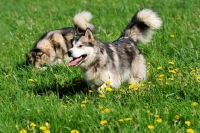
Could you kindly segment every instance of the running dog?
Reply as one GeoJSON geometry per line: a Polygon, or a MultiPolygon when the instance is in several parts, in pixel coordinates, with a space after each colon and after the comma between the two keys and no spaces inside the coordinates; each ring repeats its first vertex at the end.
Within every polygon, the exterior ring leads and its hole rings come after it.
{"type": "Polygon", "coordinates": [[[153,30],[161,28],[162,23],[161,19],[156,12],[149,9],[141,9],[134,15],[130,22],[124,30],[121,35],[118,39],[111,43],[106,43],[102,42],[95,38],[90,28],[86,29],[85,34],[75,34],[72,43],[73,47],[68,51],[68,55],[73,58],[68,64],[68,66],[80,66],[84,75],[84,77],[87,83],[92,89],[96,90],[100,87],[104,87],[107,80],[109,80],[111,86],[115,88],[119,88],[123,82],[127,81],[131,83],[137,83],[142,80],[146,79],[146,62],[140,50],[138,49],[137,44],[139,42],[146,43],[150,41],[153,34],[153,30]]]}
{"type": "Polygon", "coordinates": [[[27,60],[26,59],[27,64],[31,64],[36,67],[39,68],[45,68],[46,65],[50,65],[58,63],[68,63],[70,60],[67,54],[67,52],[72,46],[71,41],[73,38],[74,33],[74,29],[75,29],[80,33],[84,32],[88,26],[93,32],[94,30],[94,26],[88,22],[91,20],[92,16],[93,15],[89,12],[85,11],[77,13],[74,17],[73,20],[75,27],[70,27],[52,31],[46,33],[41,36],[39,40],[35,43],[34,47],[32,48],[28,54],[26,54],[27,60]]]}

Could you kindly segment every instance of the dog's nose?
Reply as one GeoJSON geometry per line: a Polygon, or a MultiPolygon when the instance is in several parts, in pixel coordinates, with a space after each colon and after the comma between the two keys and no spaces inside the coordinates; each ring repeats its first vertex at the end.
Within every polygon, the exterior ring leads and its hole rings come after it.
{"type": "Polygon", "coordinates": [[[72,51],[70,50],[67,52],[69,57],[71,57],[72,53],[72,51]]]}

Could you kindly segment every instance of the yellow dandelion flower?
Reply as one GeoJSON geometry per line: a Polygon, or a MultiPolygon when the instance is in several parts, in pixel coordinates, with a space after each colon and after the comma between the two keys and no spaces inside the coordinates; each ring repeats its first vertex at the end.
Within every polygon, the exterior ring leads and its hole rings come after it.
{"type": "Polygon", "coordinates": [[[103,109],[103,106],[102,105],[98,105],[99,110],[100,109],[103,109]]]}
{"type": "Polygon", "coordinates": [[[162,121],[162,119],[161,118],[157,118],[156,121],[156,122],[161,123],[162,121]]]}
{"type": "Polygon", "coordinates": [[[36,125],[36,124],[32,122],[31,124],[30,122],[30,127],[35,127],[36,125]]]}
{"type": "Polygon", "coordinates": [[[24,129],[22,129],[22,131],[21,129],[19,133],[26,133],[28,132],[24,129]]]}
{"type": "Polygon", "coordinates": [[[141,84],[141,87],[145,87],[145,84],[141,84]]]}
{"type": "Polygon", "coordinates": [[[45,121],[45,126],[48,127],[50,126],[50,123],[46,122],[45,121]]]}
{"type": "Polygon", "coordinates": [[[136,91],[140,88],[135,87],[137,88],[132,89],[135,91],[136,91]]]}
{"type": "Polygon", "coordinates": [[[100,2],[100,0],[96,0],[99,2],[100,2]]]}
{"type": "Polygon", "coordinates": [[[148,69],[145,71],[148,73],[151,71],[148,69]]]}
{"type": "Polygon", "coordinates": [[[155,127],[152,125],[148,125],[148,129],[153,130],[155,127]]]}
{"type": "Polygon", "coordinates": [[[160,77],[156,79],[159,81],[162,81],[163,79],[164,78],[160,77]]]}
{"type": "Polygon", "coordinates": [[[173,38],[176,36],[174,34],[170,34],[170,37],[173,38]]]}
{"type": "Polygon", "coordinates": [[[125,93],[125,90],[124,89],[120,89],[120,92],[125,93]]]}
{"type": "Polygon", "coordinates": [[[162,66],[159,66],[158,65],[157,70],[162,70],[162,66]]]}
{"type": "Polygon", "coordinates": [[[148,82],[149,86],[152,82],[150,82],[152,81],[148,82]]]}
{"type": "Polygon", "coordinates": [[[112,88],[108,87],[104,88],[107,89],[105,90],[111,92],[112,90],[112,88]]]}
{"type": "Polygon", "coordinates": [[[42,133],[50,133],[50,130],[44,130],[44,132],[42,133]]]}
{"type": "Polygon", "coordinates": [[[168,64],[173,65],[175,64],[173,63],[175,62],[171,61],[169,62],[168,63],[168,64]]]}
{"type": "Polygon", "coordinates": [[[159,77],[164,77],[164,74],[160,74],[159,77]]]}
{"type": "Polygon", "coordinates": [[[199,104],[196,102],[192,102],[191,106],[192,105],[193,106],[197,106],[199,104]]]}
{"type": "Polygon", "coordinates": [[[200,18],[200,15],[197,16],[200,18]]]}
{"type": "Polygon", "coordinates": [[[168,80],[173,81],[175,79],[173,78],[168,78],[168,80]]]}
{"type": "Polygon", "coordinates": [[[37,79],[28,79],[29,82],[37,82],[37,79]]]}
{"type": "Polygon", "coordinates": [[[106,83],[106,85],[110,85],[110,81],[108,80],[104,83],[106,83]]]}
{"type": "Polygon", "coordinates": [[[81,107],[85,107],[85,104],[81,104],[81,107]]]}
{"type": "Polygon", "coordinates": [[[150,111],[148,110],[145,112],[148,114],[150,114],[150,111]]]}
{"type": "Polygon", "coordinates": [[[133,118],[128,118],[130,117],[123,119],[126,121],[131,121],[132,119],[133,118]]]}
{"type": "Polygon", "coordinates": [[[181,115],[176,115],[175,118],[177,120],[179,120],[181,117],[181,115]]]}
{"type": "Polygon", "coordinates": [[[40,126],[40,128],[39,129],[43,131],[47,130],[47,127],[45,126],[40,126]]]}
{"type": "Polygon", "coordinates": [[[185,131],[188,133],[194,133],[194,130],[190,128],[185,131]]]}
{"type": "Polygon", "coordinates": [[[89,93],[92,93],[94,91],[90,90],[89,89],[89,93]]]}
{"type": "Polygon", "coordinates": [[[61,108],[67,108],[67,106],[65,105],[61,105],[61,108]]]}
{"type": "Polygon", "coordinates": [[[105,113],[107,113],[111,112],[111,109],[110,108],[106,108],[102,111],[105,113]]]}
{"type": "Polygon", "coordinates": [[[107,120],[104,120],[100,121],[100,124],[103,125],[107,124],[107,120]]]}
{"type": "Polygon", "coordinates": [[[105,94],[100,94],[99,97],[101,98],[105,98],[105,94]]]}
{"type": "Polygon", "coordinates": [[[150,65],[152,63],[148,62],[147,61],[147,65],[150,65]]]}
{"type": "Polygon", "coordinates": [[[192,125],[191,124],[191,122],[189,121],[185,121],[185,124],[188,126],[192,125]]]}
{"type": "Polygon", "coordinates": [[[169,73],[176,74],[176,71],[174,70],[168,70],[169,73]]]}
{"type": "Polygon", "coordinates": [[[70,131],[72,132],[70,133],[79,133],[79,131],[75,129],[70,131]]]}
{"type": "MultiPolygon", "coordinates": [[[[170,85],[170,83],[168,82],[164,82],[167,84],[165,85],[170,85]]],[[[171,78],[171,80],[172,80],[172,79],[171,78]]]]}
{"type": "Polygon", "coordinates": [[[122,119],[117,120],[120,122],[121,122],[125,121],[122,119]]]}
{"type": "Polygon", "coordinates": [[[159,115],[155,114],[154,116],[155,118],[159,118],[159,115]]]}

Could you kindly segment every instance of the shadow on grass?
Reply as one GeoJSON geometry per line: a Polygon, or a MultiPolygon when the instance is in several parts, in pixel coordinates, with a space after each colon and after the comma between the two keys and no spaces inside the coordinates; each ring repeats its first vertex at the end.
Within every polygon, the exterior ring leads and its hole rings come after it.
{"type": "Polygon", "coordinates": [[[77,78],[72,79],[72,83],[69,83],[65,82],[64,85],[59,85],[61,84],[56,83],[56,81],[52,81],[54,82],[50,84],[52,85],[37,85],[34,87],[30,89],[34,92],[34,93],[39,95],[48,94],[54,93],[54,94],[59,96],[59,98],[63,98],[65,96],[73,96],[73,95],[82,93],[83,94],[87,94],[88,92],[88,87],[85,81],[84,80],[77,77],[77,78]]]}

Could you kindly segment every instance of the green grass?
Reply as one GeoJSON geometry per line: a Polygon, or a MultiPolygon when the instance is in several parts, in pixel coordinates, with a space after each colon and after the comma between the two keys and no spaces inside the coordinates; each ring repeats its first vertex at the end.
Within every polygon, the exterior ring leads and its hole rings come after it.
{"type": "Polygon", "coordinates": [[[187,1],[177,0],[126,0],[122,1],[112,0],[104,2],[101,0],[81,0],[69,1],[53,0],[44,2],[39,0],[34,1],[20,0],[1,0],[0,5],[0,47],[0,69],[1,73],[0,78],[0,132],[5,133],[19,133],[23,129],[30,133],[37,132],[44,132],[39,128],[45,125],[46,121],[50,124],[49,129],[52,133],[65,133],[73,131],[75,129],[82,133],[95,132],[93,133],[110,132],[121,132],[125,133],[136,132],[140,133],[144,132],[167,133],[171,132],[182,133],[187,132],[187,129],[192,129],[195,133],[200,132],[200,105],[194,106],[190,105],[194,102],[200,103],[200,47],[199,43],[200,25],[200,1],[196,0],[187,1]],[[123,29],[137,10],[145,7],[150,8],[158,12],[163,21],[163,25],[161,29],[156,32],[151,42],[147,45],[138,44],[148,63],[148,78],[138,90],[130,89],[128,84],[124,84],[118,91],[106,92],[103,99],[97,94],[88,93],[80,69],[63,66],[57,66],[49,67],[47,71],[40,71],[34,68],[24,66],[25,58],[25,54],[32,48],[35,41],[46,31],[73,26],[72,18],[77,11],[87,10],[93,13],[92,23],[96,26],[97,30],[96,36],[103,41],[112,41],[118,37],[123,29]],[[148,125],[152,125],[156,127],[152,130],[148,129],[148,125]],[[102,125],[99,123],[103,120],[107,120],[106,124],[102,125]],[[157,117],[162,119],[162,123],[156,122],[157,117]],[[37,124],[34,128],[30,126],[31,122],[37,124]],[[191,125],[187,126],[184,121],[190,121],[191,125]],[[169,70],[174,70],[174,72],[170,73],[169,70]],[[174,38],[169,36],[174,34],[174,38]],[[169,62],[174,62],[174,64],[169,64],[169,62]],[[158,70],[161,65],[162,69],[158,70]]]}

